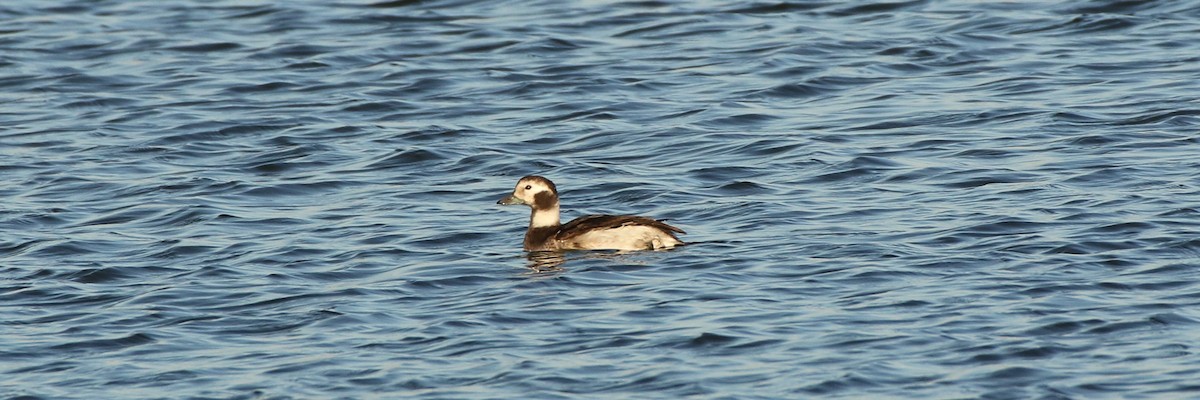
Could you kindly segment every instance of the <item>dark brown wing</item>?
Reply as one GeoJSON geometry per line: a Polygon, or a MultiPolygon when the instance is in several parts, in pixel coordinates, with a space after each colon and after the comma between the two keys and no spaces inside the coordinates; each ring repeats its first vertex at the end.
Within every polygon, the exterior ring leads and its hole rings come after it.
{"type": "Polygon", "coordinates": [[[661,221],[646,217],[626,215],[586,215],[575,219],[562,226],[556,238],[562,240],[569,239],[591,230],[615,228],[630,225],[640,225],[653,227],[668,233],[675,232],[682,234],[687,234],[681,229],[667,224],[661,221]]]}

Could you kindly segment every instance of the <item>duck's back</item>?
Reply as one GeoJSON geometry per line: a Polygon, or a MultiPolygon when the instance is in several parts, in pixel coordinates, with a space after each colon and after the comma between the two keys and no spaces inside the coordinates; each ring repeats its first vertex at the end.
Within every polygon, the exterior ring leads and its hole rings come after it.
{"type": "Polygon", "coordinates": [[[684,244],[674,233],[684,234],[684,231],[661,221],[645,217],[625,215],[587,215],[575,219],[562,226],[555,238],[563,249],[585,249],[638,250],[672,248],[684,244]]]}

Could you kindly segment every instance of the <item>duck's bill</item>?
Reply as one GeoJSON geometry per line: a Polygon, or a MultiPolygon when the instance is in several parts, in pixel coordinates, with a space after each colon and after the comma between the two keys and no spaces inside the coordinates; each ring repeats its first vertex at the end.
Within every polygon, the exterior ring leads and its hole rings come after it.
{"type": "Polygon", "coordinates": [[[497,204],[502,205],[522,205],[526,204],[525,202],[515,196],[511,195],[497,201],[497,204]]]}

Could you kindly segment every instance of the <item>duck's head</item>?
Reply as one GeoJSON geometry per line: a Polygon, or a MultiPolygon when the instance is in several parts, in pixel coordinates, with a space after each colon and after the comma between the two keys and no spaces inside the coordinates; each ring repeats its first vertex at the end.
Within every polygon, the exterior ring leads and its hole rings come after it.
{"type": "Polygon", "coordinates": [[[518,182],[513,192],[510,196],[500,199],[496,204],[505,205],[527,205],[536,210],[548,210],[557,208],[558,204],[558,197],[557,190],[553,182],[543,177],[531,175],[521,178],[518,182]]]}

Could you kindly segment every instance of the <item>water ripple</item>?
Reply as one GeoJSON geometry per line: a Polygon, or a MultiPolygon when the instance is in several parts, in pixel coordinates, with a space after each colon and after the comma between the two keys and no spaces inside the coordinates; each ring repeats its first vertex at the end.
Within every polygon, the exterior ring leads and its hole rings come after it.
{"type": "Polygon", "coordinates": [[[1197,178],[1197,7],[1192,3],[1103,0],[1062,4],[1031,2],[717,2],[633,1],[590,3],[373,0],[252,5],[149,2],[41,2],[18,0],[0,6],[0,197],[0,307],[5,313],[0,392],[11,398],[144,398],[509,397],[952,397],[1015,398],[1186,397],[1195,391],[1196,362],[1189,335],[1197,327],[1200,187],[1197,178]],[[565,218],[592,213],[636,213],[665,218],[687,230],[690,245],[670,252],[523,254],[519,246],[528,211],[493,207],[518,177],[536,173],[556,179],[565,218]]]}

